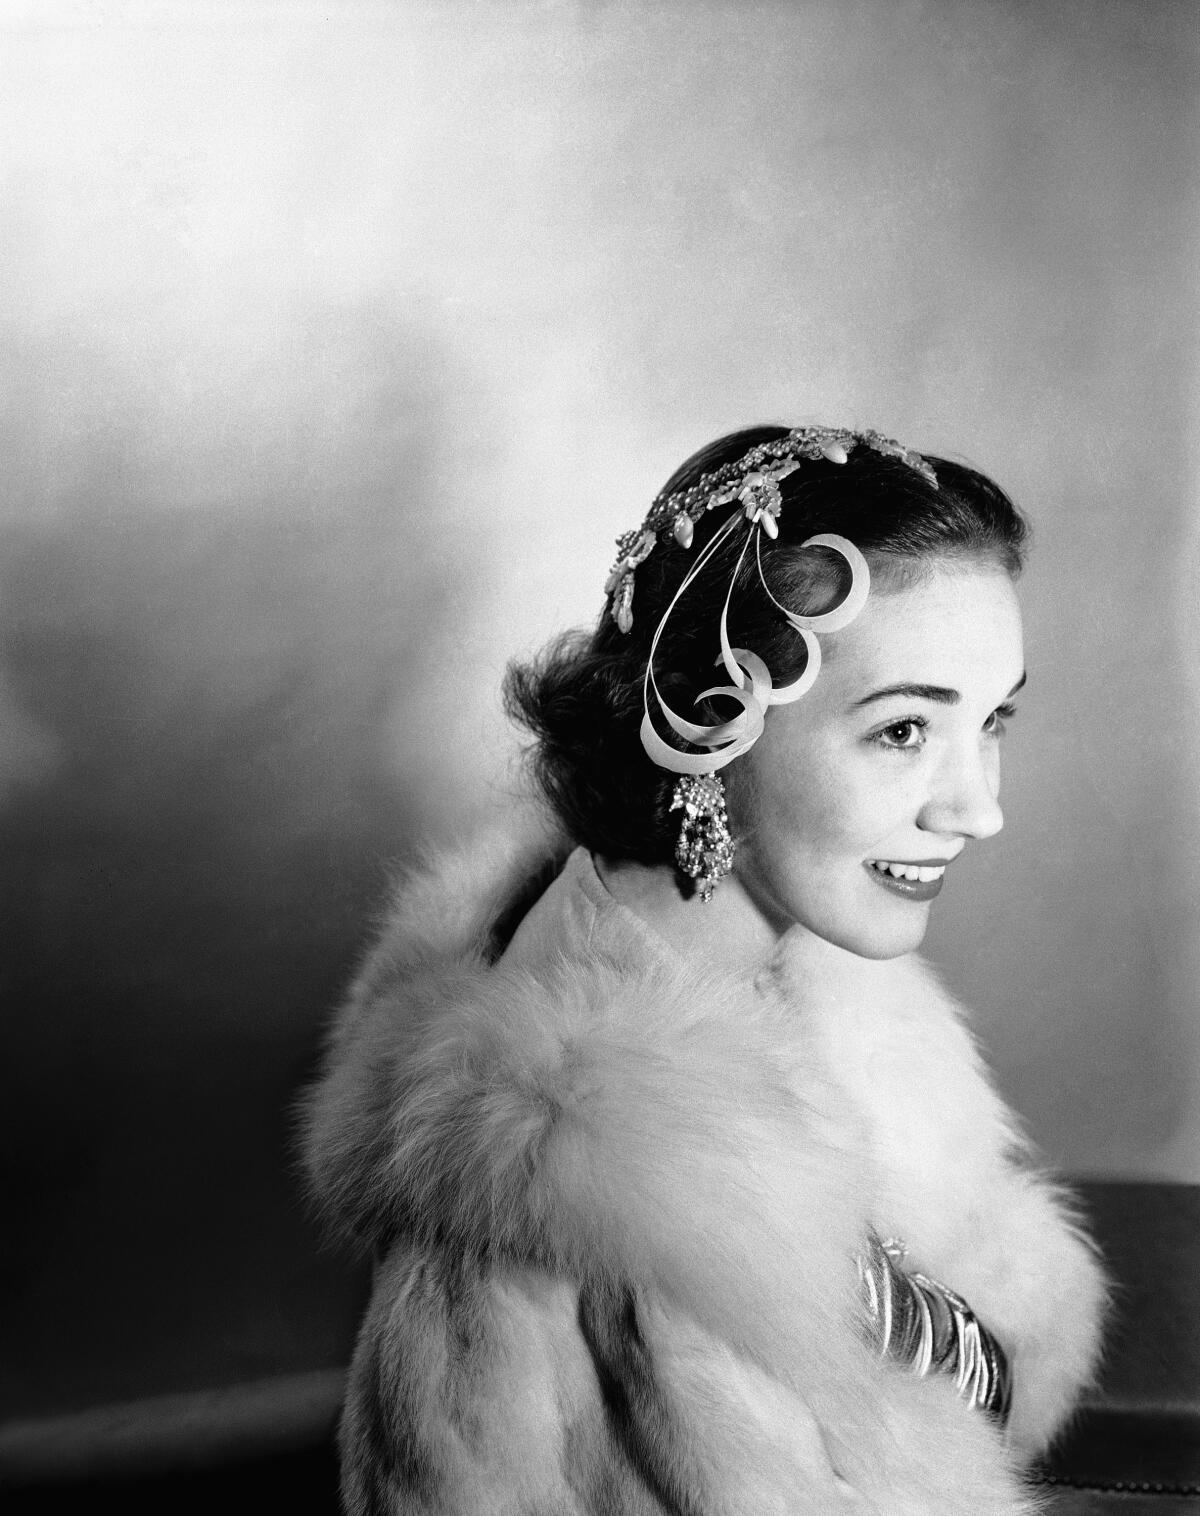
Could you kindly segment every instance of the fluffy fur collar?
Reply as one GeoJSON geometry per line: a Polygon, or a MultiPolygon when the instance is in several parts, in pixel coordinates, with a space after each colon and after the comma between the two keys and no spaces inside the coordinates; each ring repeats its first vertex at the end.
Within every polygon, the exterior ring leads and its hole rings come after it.
{"type": "MultiPolygon", "coordinates": [[[[534,1268],[598,1291],[633,1288],[664,1313],[785,1387],[816,1415],[852,1483],[890,1513],[1023,1511],[1012,1460],[1046,1445],[1093,1363],[1102,1281],[1062,1195],[1039,1174],[981,1066],[956,1006],[918,960],[871,966],[859,960],[828,973],[779,955],[777,995],[666,963],[634,976],[612,957],[556,962],[537,974],[495,958],[497,925],[564,854],[564,841],[535,818],[445,854],[408,878],[338,1022],[307,1115],[309,1168],[317,1195],[336,1223],[383,1255],[395,1244],[507,1268],[534,1268]],[[949,1384],[918,1383],[869,1358],[858,1334],[854,1256],[869,1223],[906,1238],[914,1262],[963,1293],[1015,1358],[1018,1394],[1007,1452],[984,1420],[957,1401],[949,1384]],[[932,1500],[938,1472],[909,1466],[946,1458],[974,1471],[963,1499],[932,1500]]],[[[666,1333],[664,1360],[682,1339],[666,1333]]]]}

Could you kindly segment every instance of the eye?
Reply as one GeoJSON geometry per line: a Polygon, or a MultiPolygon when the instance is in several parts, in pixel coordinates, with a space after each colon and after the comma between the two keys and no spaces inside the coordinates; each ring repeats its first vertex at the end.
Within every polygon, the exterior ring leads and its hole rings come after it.
{"type": "Polygon", "coordinates": [[[1011,703],[1005,703],[995,709],[986,720],[983,726],[984,735],[999,737],[1004,734],[1007,724],[1016,714],[1016,707],[1011,703]]]}
{"type": "Polygon", "coordinates": [[[874,734],[874,740],[884,747],[894,750],[911,750],[918,749],[924,745],[927,722],[921,716],[904,719],[891,723],[874,734]]]}

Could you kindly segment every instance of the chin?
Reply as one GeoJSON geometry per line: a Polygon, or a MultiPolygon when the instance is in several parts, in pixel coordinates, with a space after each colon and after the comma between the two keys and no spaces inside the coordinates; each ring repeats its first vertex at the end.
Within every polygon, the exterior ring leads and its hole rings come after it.
{"type": "Polygon", "coordinates": [[[880,961],[901,957],[918,950],[924,941],[928,926],[928,910],[921,910],[919,920],[892,923],[885,927],[882,923],[858,924],[839,930],[834,924],[830,930],[816,929],[818,934],[834,945],[862,958],[880,961]]]}

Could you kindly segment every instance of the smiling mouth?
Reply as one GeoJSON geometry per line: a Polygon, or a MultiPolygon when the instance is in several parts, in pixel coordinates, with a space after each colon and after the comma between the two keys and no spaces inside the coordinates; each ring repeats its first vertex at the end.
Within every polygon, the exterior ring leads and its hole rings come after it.
{"type": "Polygon", "coordinates": [[[914,882],[918,881],[928,883],[942,878],[948,865],[946,861],[935,863],[920,863],[898,862],[872,859],[867,861],[870,867],[878,872],[890,874],[894,879],[903,879],[914,882]]]}
{"type": "Polygon", "coordinates": [[[894,893],[913,901],[930,901],[941,892],[949,860],[914,862],[900,862],[878,859],[868,859],[864,865],[873,880],[894,893]]]}

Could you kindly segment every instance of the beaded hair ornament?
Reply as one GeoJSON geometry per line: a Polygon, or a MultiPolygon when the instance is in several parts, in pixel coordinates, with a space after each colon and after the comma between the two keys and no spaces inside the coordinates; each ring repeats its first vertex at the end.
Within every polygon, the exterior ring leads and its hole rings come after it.
{"type": "Polygon", "coordinates": [[[644,715],[639,736],[653,763],[673,773],[692,776],[713,774],[749,750],[762,733],[767,708],[797,701],[813,686],[822,665],[818,633],[832,633],[850,624],[861,611],[869,593],[870,571],[858,547],[837,533],[819,533],[805,540],[799,548],[829,548],[846,560],[850,583],[840,603],[817,615],[803,615],[789,610],[771,593],[762,572],[762,536],[776,539],[782,499],[779,482],[800,468],[804,460],[824,459],[840,466],[857,446],[903,462],[936,487],[935,472],[924,457],[875,432],[804,426],[776,440],[756,444],[738,460],[703,475],[685,489],[658,495],[641,526],[617,539],[618,556],[606,584],[613,618],[624,633],[631,629],[635,571],[669,534],[686,551],[692,544],[695,524],[710,510],[735,503],[726,522],[717,529],[679,585],[652,638],[644,680],[644,715]],[[702,691],[694,703],[716,696],[727,697],[742,708],[737,716],[716,724],[691,723],[672,710],[661,696],[654,673],[655,654],[665,627],[679,600],[722,545],[740,532],[745,534],[719,619],[720,660],[731,682],[702,691]],[[802,673],[792,683],[777,687],[764,661],[750,649],[730,647],[727,624],[734,583],[752,545],[761,588],[805,643],[806,661],[802,673]],[[652,701],[668,726],[699,752],[675,749],[658,734],[651,716],[652,701]]]}

